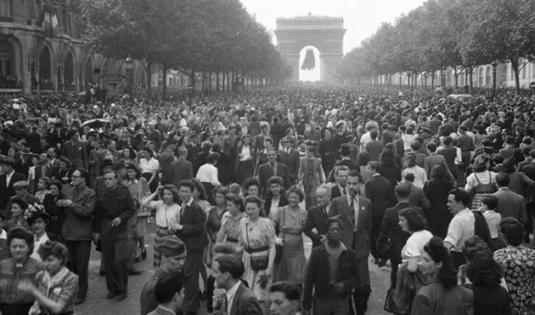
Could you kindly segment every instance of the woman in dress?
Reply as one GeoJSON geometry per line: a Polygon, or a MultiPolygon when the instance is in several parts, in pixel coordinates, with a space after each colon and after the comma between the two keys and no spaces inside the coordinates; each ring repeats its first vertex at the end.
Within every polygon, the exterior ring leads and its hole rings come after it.
{"type": "Polygon", "coordinates": [[[23,281],[34,282],[36,275],[41,269],[40,263],[30,256],[33,250],[34,242],[34,234],[23,228],[17,227],[8,232],[7,243],[9,247],[10,257],[0,261],[0,310],[3,315],[27,315],[35,299],[33,295],[17,288],[18,284],[23,281]]]}
{"type": "Polygon", "coordinates": [[[124,183],[130,190],[136,208],[136,212],[129,221],[129,229],[133,241],[132,246],[131,253],[134,257],[134,261],[137,262],[146,258],[146,251],[144,237],[147,232],[147,220],[151,215],[151,211],[141,205],[142,200],[146,198],[151,193],[146,179],[141,176],[141,172],[134,163],[127,163],[126,166],[127,171],[126,173],[127,177],[124,183]]]}
{"type": "Polygon", "coordinates": [[[273,220],[277,216],[278,208],[288,205],[288,200],[286,196],[283,186],[283,179],[279,176],[273,176],[269,178],[267,184],[268,188],[268,192],[264,201],[265,201],[266,216],[273,220]]]}
{"type": "Polygon", "coordinates": [[[315,157],[315,153],[316,149],[312,142],[308,142],[306,148],[306,153],[305,157],[300,159],[299,175],[298,173],[299,182],[304,191],[306,208],[308,209],[316,204],[315,196],[315,192],[318,186],[325,182],[325,175],[323,170],[322,165],[321,159],[315,157]]]}
{"type": "Polygon", "coordinates": [[[418,266],[419,271],[429,277],[431,282],[417,290],[415,297],[412,304],[411,315],[473,315],[473,295],[472,291],[461,286],[457,285],[457,280],[456,271],[450,257],[448,250],[444,246],[441,238],[437,237],[433,237],[424,247],[421,260],[418,266]]]}
{"type": "Polygon", "coordinates": [[[472,202],[471,210],[478,210],[482,205],[482,198],[487,195],[491,194],[497,191],[496,178],[496,173],[489,170],[490,162],[489,158],[485,155],[482,154],[477,156],[474,160],[474,165],[473,172],[467,177],[466,181],[465,190],[470,193],[474,195],[472,202]]]}
{"type": "Polygon", "coordinates": [[[513,217],[503,218],[500,226],[502,234],[508,247],[497,250],[494,254],[494,259],[502,268],[509,293],[512,299],[513,310],[514,314],[526,314],[534,299],[535,295],[535,250],[522,245],[524,230],[524,225],[513,217]]]}
{"type": "Polygon", "coordinates": [[[49,189],[49,193],[45,197],[43,201],[43,205],[46,212],[50,215],[50,219],[47,228],[48,231],[56,235],[62,235],[62,230],[63,224],[65,220],[65,208],[57,205],[57,201],[66,198],[61,191],[62,184],[59,180],[55,180],[50,183],[49,189]]]}
{"type": "MultiPolygon", "coordinates": [[[[179,197],[178,190],[172,185],[164,185],[142,201],[143,206],[156,210],[155,217],[155,221],[157,228],[156,230],[155,243],[164,236],[174,235],[178,230],[180,219],[180,213],[181,209],[179,205],[179,197]],[[159,201],[152,201],[159,195],[159,201]]],[[[154,260],[153,265],[157,268],[161,265],[161,254],[155,246],[154,251],[154,260]]]]}
{"type": "Polygon", "coordinates": [[[139,154],[139,166],[141,170],[142,175],[147,181],[151,192],[155,192],[159,184],[159,174],[160,166],[158,160],[154,156],[154,151],[147,147],[144,147],[139,154]]]}
{"type": "Polygon", "coordinates": [[[223,243],[230,244],[234,247],[238,246],[239,237],[241,232],[240,227],[240,222],[244,216],[244,212],[243,199],[236,195],[232,194],[228,194],[225,196],[226,204],[226,211],[223,216],[222,220],[222,224],[217,236],[216,244],[221,244],[223,243]]]}
{"type": "Polygon", "coordinates": [[[304,252],[304,248],[302,235],[303,233],[307,215],[307,211],[300,208],[299,204],[304,198],[303,192],[298,188],[294,186],[287,191],[288,200],[289,204],[279,210],[277,215],[274,220],[275,223],[278,228],[283,247],[281,257],[275,268],[274,281],[287,281],[299,283],[304,283],[304,274],[306,263],[304,252]]]}
{"type": "Polygon", "coordinates": [[[429,209],[425,212],[425,216],[428,223],[430,231],[436,236],[445,237],[447,232],[448,225],[452,216],[447,207],[447,200],[449,193],[453,186],[447,175],[447,171],[444,165],[435,165],[431,171],[431,179],[424,184],[423,192],[430,203],[429,209]]]}
{"type": "Polygon", "coordinates": [[[222,224],[222,220],[226,210],[226,196],[229,190],[225,187],[218,187],[213,191],[214,197],[214,205],[211,209],[208,214],[207,221],[207,230],[209,238],[209,243],[206,248],[205,263],[210,266],[213,256],[213,248],[216,242],[218,234],[221,228],[222,224]]]}
{"type": "Polygon", "coordinates": [[[67,261],[68,253],[67,248],[62,243],[49,241],[41,246],[39,250],[40,257],[44,263],[45,270],[39,271],[36,275],[36,284],[28,280],[21,281],[18,285],[19,290],[31,295],[35,300],[28,313],[29,315],[46,314],[73,314],[74,308],[75,294],[78,288],[78,276],[72,272],[65,266],[67,261]]]}
{"type": "Polygon", "coordinates": [[[276,251],[275,246],[275,230],[271,220],[260,216],[262,203],[260,199],[256,197],[247,197],[245,200],[245,209],[247,216],[240,221],[240,228],[239,245],[244,249],[243,254],[243,260],[245,268],[245,272],[243,278],[248,284],[250,289],[254,292],[259,301],[265,303],[268,301],[268,288],[272,281],[276,251]]]}

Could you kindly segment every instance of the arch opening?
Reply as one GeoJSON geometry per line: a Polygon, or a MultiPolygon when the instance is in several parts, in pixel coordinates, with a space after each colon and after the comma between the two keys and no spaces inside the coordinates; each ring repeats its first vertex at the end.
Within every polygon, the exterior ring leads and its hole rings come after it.
{"type": "Polygon", "coordinates": [[[52,78],[51,74],[52,74],[51,56],[49,48],[45,45],[39,57],[39,84],[41,89],[48,90],[53,90],[52,78]]]}
{"type": "Polygon", "coordinates": [[[303,47],[300,51],[299,56],[299,81],[304,82],[316,82],[321,80],[320,63],[320,52],[318,48],[311,45],[303,47]]]}
{"type": "Polygon", "coordinates": [[[15,57],[14,48],[11,42],[5,39],[1,39],[0,42],[0,86],[7,88],[13,88],[16,86],[17,82],[15,67],[15,57]]]}
{"type": "Polygon", "coordinates": [[[75,89],[75,85],[76,83],[74,79],[75,75],[74,74],[74,61],[73,56],[71,52],[68,52],[64,62],[64,81],[65,89],[68,90],[73,90],[75,89]]]}

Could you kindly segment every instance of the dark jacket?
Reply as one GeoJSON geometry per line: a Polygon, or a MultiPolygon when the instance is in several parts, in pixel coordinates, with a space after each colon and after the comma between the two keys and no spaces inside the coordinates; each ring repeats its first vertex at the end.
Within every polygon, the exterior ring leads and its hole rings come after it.
{"type": "Polygon", "coordinates": [[[184,180],[188,180],[193,178],[193,166],[191,162],[187,160],[179,159],[173,162],[172,161],[170,168],[172,184],[178,188],[181,181],[184,180]]]}
{"type": "Polygon", "coordinates": [[[79,189],[75,188],[67,192],[66,198],[72,201],[73,205],[65,208],[65,219],[62,230],[62,235],[65,240],[72,241],[88,241],[92,239],[92,231],[93,215],[95,207],[95,192],[86,186],[79,189]]]}
{"type": "Polygon", "coordinates": [[[291,181],[290,177],[290,172],[288,166],[282,163],[278,162],[277,161],[276,174],[275,174],[273,169],[269,163],[265,163],[259,166],[258,171],[258,177],[260,184],[260,192],[262,196],[266,196],[268,188],[267,183],[270,177],[275,176],[280,176],[283,180],[283,185],[285,189],[288,189],[291,181]]]}
{"type": "MultiPolygon", "coordinates": [[[[264,207],[266,216],[269,216],[270,212],[271,205],[272,199],[270,196],[270,193],[268,193],[268,195],[265,200],[264,207]]],[[[281,194],[278,206],[281,207],[285,206],[289,204],[287,197],[286,198],[285,194],[281,194]]]]}
{"type": "MultiPolygon", "coordinates": [[[[330,275],[329,272],[329,255],[324,244],[313,249],[307,266],[304,285],[303,298],[303,309],[310,310],[312,302],[312,292],[315,291],[315,296],[324,297],[332,293],[332,288],[329,284],[330,275]]],[[[358,279],[357,258],[355,253],[350,249],[345,249],[340,255],[338,259],[337,273],[336,278],[337,283],[342,283],[344,286],[344,296],[349,295],[352,291],[356,284],[358,279]]]]}
{"type": "Polygon", "coordinates": [[[372,209],[372,217],[383,217],[386,209],[396,204],[396,200],[393,193],[393,190],[389,181],[385,177],[381,176],[372,176],[365,184],[365,191],[366,197],[371,201],[372,209]]]}
{"type": "MultiPolygon", "coordinates": [[[[312,240],[314,247],[320,245],[320,241],[323,235],[326,235],[328,228],[327,221],[329,218],[328,213],[324,213],[322,207],[316,206],[309,209],[304,229],[304,233],[312,240]],[[311,230],[315,228],[317,231],[316,233],[311,230]]],[[[326,211],[328,212],[329,210],[327,207],[326,211]]]]}
{"type": "Polygon", "coordinates": [[[290,179],[291,181],[290,186],[296,183],[297,179],[297,175],[299,170],[300,162],[300,156],[298,151],[294,149],[291,149],[289,153],[283,150],[279,153],[279,161],[284,164],[287,165],[290,173],[290,179]]]}
{"type": "Polygon", "coordinates": [[[230,308],[230,315],[262,315],[263,313],[255,294],[250,290],[242,283],[241,283],[238,288],[232,301],[232,304],[230,308]]]}
{"type": "Polygon", "coordinates": [[[97,197],[95,209],[95,216],[94,233],[100,233],[102,221],[110,221],[118,217],[121,219],[121,224],[115,228],[116,233],[126,232],[128,219],[134,215],[135,211],[134,203],[129,188],[121,184],[117,184],[115,188],[108,188],[103,191],[102,195],[97,197]]]}
{"type": "Polygon", "coordinates": [[[13,184],[18,181],[25,180],[25,176],[21,173],[15,172],[12,176],[10,181],[8,185],[6,187],[6,175],[0,175],[0,211],[5,210],[9,210],[5,208],[7,208],[10,198],[11,197],[15,195],[15,191],[13,187],[13,184]]]}
{"type": "Polygon", "coordinates": [[[175,234],[186,244],[187,254],[196,254],[201,253],[208,242],[208,239],[206,231],[206,214],[196,202],[192,202],[191,206],[186,206],[182,208],[180,221],[184,228],[175,234]]]}

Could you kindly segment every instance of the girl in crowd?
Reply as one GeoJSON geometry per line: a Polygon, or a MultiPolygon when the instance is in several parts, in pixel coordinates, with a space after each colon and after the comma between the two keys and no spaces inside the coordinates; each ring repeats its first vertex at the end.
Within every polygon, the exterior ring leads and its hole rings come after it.
{"type": "Polygon", "coordinates": [[[127,174],[126,172],[127,178],[124,183],[129,189],[134,200],[134,203],[136,207],[136,214],[129,220],[130,232],[133,238],[132,249],[132,254],[135,262],[146,259],[146,252],[144,236],[147,232],[147,218],[151,216],[151,212],[145,207],[140,202],[150,194],[150,189],[147,180],[143,177],[141,175],[140,171],[134,163],[126,163],[127,174]]]}
{"type": "Polygon", "coordinates": [[[277,216],[278,208],[288,205],[288,200],[285,193],[283,186],[283,179],[278,176],[273,176],[267,181],[268,188],[268,192],[266,198],[264,199],[266,212],[266,216],[273,220],[277,216]]]}
{"type": "Polygon", "coordinates": [[[222,219],[222,224],[220,229],[218,233],[216,243],[219,244],[225,243],[230,244],[235,248],[237,247],[239,238],[241,232],[240,227],[240,222],[245,215],[243,213],[243,202],[242,198],[236,195],[232,194],[228,194],[225,196],[226,204],[226,211],[222,219]]]}
{"type": "Polygon", "coordinates": [[[142,175],[147,181],[150,188],[151,192],[155,192],[159,184],[159,173],[160,166],[158,160],[154,156],[154,151],[148,147],[144,147],[139,154],[139,166],[141,170],[142,175]]]}
{"type": "Polygon", "coordinates": [[[41,177],[37,182],[36,193],[35,191],[34,195],[39,201],[42,204],[44,201],[45,196],[49,193],[50,181],[51,180],[47,177],[41,177]]]}
{"type": "Polygon", "coordinates": [[[28,225],[24,215],[28,207],[27,203],[20,199],[11,199],[11,205],[10,212],[11,216],[6,225],[6,230],[10,231],[9,230],[15,227],[22,227],[30,231],[30,226],[28,225]]]}
{"type": "Polygon", "coordinates": [[[299,178],[299,182],[304,191],[306,198],[306,207],[307,209],[315,205],[316,201],[314,195],[316,190],[319,185],[323,184],[326,180],[322,165],[321,159],[315,157],[316,147],[312,142],[308,142],[306,146],[306,153],[305,157],[301,158],[300,162],[298,178],[299,178]]]}

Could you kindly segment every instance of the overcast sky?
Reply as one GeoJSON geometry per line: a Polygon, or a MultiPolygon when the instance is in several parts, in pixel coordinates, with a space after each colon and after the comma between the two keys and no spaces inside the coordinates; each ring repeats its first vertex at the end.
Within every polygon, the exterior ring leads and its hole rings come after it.
{"type": "Polygon", "coordinates": [[[394,22],[397,17],[404,13],[407,13],[422,4],[425,0],[241,0],[250,13],[255,16],[257,21],[264,25],[272,32],[276,26],[276,18],[281,17],[290,17],[306,15],[310,12],[314,15],[320,15],[340,17],[344,17],[344,24],[347,31],[344,38],[344,52],[348,52],[353,48],[360,46],[361,41],[371,36],[383,22],[394,22]]]}

